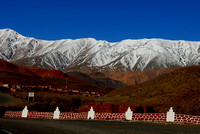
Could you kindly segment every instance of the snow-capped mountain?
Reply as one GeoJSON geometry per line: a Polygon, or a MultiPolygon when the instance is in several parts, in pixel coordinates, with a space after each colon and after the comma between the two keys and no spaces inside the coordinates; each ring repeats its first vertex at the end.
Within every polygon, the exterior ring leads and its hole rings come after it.
{"type": "Polygon", "coordinates": [[[175,66],[200,65],[200,42],[182,41],[175,41],[159,39],[151,39],[129,40],[124,40],[120,42],[112,43],[107,42],[102,40],[98,41],[92,38],[86,38],[73,40],[69,39],[54,41],[37,40],[37,39],[25,37],[14,31],[10,29],[2,29],[0,32],[0,59],[19,64],[23,65],[36,66],[44,68],[50,68],[60,70],[75,70],[85,68],[98,69],[98,71],[105,70],[111,71],[116,70],[120,71],[133,70],[139,70],[165,68],[175,66]]]}

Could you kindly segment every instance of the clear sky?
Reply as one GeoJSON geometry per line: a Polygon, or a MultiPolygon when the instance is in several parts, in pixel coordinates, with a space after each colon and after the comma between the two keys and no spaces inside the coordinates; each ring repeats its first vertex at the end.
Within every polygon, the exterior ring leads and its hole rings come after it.
{"type": "Polygon", "coordinates": [[[90,37],[95,38],[98,40],[106,40],[110,42],[115,42],[127,39],[157,38],[176,40],[181,40],[200,41],[200,0],[0,0],[0,29],[10,28],[25,36],[48,40],[69,39],[86,38],[90,37]]]}

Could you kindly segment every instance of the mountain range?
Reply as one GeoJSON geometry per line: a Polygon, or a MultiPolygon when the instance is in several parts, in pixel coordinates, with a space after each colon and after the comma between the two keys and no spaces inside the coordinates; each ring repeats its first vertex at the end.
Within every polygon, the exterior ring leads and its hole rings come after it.
{"type": "Polygon", "coordinates": [[[124,40],[120,42],[112,43],[105,41],[98,41],[92,38],[79,39],[73,40],[70,39],[54,41],[50,41],[38,40],[33,38],[25,37],[10,29],[2,29],[0,32],[0,60],[0,82],[12,84],[22,84],[39,85],[43,84],[47,85],[51,85],[57,88],[65,88],[66,82],[66,77],[68,80],[68,85],[70,89],[77,89],[89,91],[97,91],[106,95],[97,100],[117,104],[127,104],[147,106],[153,106],[155,112],[166,112],[172,105],[176,112],[176,113],[185,114],[199,115],[200,103],[199,95],[200,93],[199,87],[200,79],[200,66],[194,66],[200,64],[200,42],[184,41],[175,41],[159,39],[124,40]]]}
{"type": "Polygon", "coordinates": [[[96,77],[96,74],[102,74],[104,77],[122,81],[122,82],[130,85],[133,84],[137,84],[156,77],[176,69],[176,68],[183,67],[191,65],[200,65],[200,42],[184,41],[183,40],[177,41],[158,39],[122,40],[124,41],[112,43],[105,41],[100,40],[98,41],[92,38],[85,38],[73,40],[71,39],[66,39],[54,41],[50,41],[40,40],[33,38],[25,37],[11,29],[2,29],[0,32],[0,59],[13,63],[21,65],[33,66],[38,67],[49,69],[54,69],[59,70],[65,72],[80,72],[88,74],[92,77],[96,77]],[[121,73],[125,73],[122,77],[121,73]],[[149,73],[149,69],[152,73],[149,73]],[[147,79],[143,80],[143,77],[147,79]],[[159,71],[163,69],[160,73],[159,71]]]}

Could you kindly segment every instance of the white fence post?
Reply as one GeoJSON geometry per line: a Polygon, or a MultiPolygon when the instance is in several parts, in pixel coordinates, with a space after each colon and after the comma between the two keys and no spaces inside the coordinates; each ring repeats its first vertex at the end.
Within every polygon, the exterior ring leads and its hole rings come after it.
{"type": "Polygon", "coordinates": [[[26,105],[24,109],[23,109],[21,117],[23,118],[27,118],[28,112],[27,106],[26,105]]]}
{"type": "Polygon", "coordinates": [[[88,115],[87,119],[94,119],[95,114],[95,110],[94,112],[93,107],[91,107],[89,112],[88,110],[88,115]]]}
{"type": "Polygon", "coordinates": [[[166,121],[169,122],[174,122],[175,116],[175,112],[174,112],[172,107],[171,106],[168,112],[167,111],[167,116],[166,121]]]}
{"type": "Polygon", "coordinates": [[[53,120],[54,119],[59,119],[60,113],[58,106],[54,112],[53,120]]]}
{"type": "Polygon", "coordinates": [[[129,106],[127,110],[125,113],[125,119],[128,120],[132,120],[132,117],[133,113],[130,108],[129,106]]]}

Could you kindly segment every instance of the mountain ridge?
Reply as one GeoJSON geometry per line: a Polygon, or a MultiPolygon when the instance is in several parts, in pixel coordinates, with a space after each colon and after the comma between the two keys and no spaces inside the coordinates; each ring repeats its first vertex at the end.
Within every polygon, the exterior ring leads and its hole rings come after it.
{"type": "Polygon", "coordinates": [[[158,73],[161,75],[176,69],[176,67],[183,67],[193,65],[200,65],[200,42],[180,40],[176,41],[160,39],[145,39],[133,40],[129,39],[118,42],[111,43],[106,41],[101,40],[97,41],[96,39],[92,38],[86,38],[71,40],[73,39],[65,39],[53,41],[39,40],[32,38],[25,37],[18,33],[10,29],[4,29],[0,31],[0,59],[13,63],[21,65],[32,66],[48,69],[52,69],[59,70],[65,72],[79,72],[84,73],[91,76],[95,73],[100,72],[104,74],[110,74],[105,77],[130,84],[137,84],[144,82],[143,77],[147,81],[154,78],[158,76],[156,72],[160,70],[166,69],[168,71],[163,71],[163,73],[158,73]],[[125,78],[121,77],[116,78],[112,76],[118,76],[119,73],[125,73],[125,75],[133,74],[134,77],[129,77],[125,78]],[[149,77],[149,72],[152,72],[153,77],[149,77]],[[135,79],[132,81],[128,80],[131,78],[135,79]]]}
{"type": "Polygon", "coordinates": [[[183,41],[183,40],[178,41],[174,41],[159,39],[149,39],[131,40],[129,39],[114,43],[110,43],[102,40],[98,41],[92,38],[85,38],[73,40],[70,39],[53,41],[38,40],[33,38],[29,38],[25,37],[14,31],[9,29],[0,30],[0,45],[1,49],[0,54],[0,59],[19,64],[59,70],[63,70],[70,71],[76,68],[80,68],[86,66],[91,68],[94,67],[99,68],[99,70],[103,70],[107,68],[109,71],[118,70],[116,71],[136,70],[140,70],[142,71],[148,69],[161,68],[165,68],[175,66],[179,66],[198,65],[200,58],[200,42],[183,41]]]}

